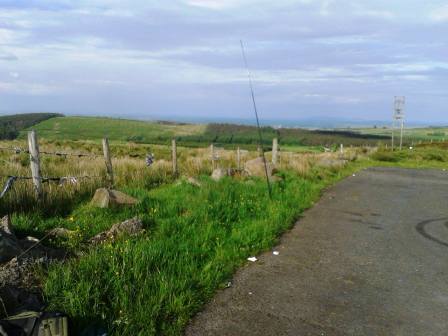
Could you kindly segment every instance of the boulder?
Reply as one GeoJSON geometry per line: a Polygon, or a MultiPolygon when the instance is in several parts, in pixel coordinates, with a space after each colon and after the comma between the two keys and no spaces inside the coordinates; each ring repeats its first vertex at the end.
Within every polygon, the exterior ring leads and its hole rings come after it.
{"type": "Polygon", "coordinates": [[[134,217],[123,222],[115,224],[108,230],[100,233],[96,235],[90,239],[90,243],[95,244],[102,243],[109,240],[113,240],[120,236],[125,234],[133,236],[138,234],[143,231],[143,224],[141,220],[136,217],[134,217]]]}
{"type": "Polygon", "coordinates": [[[202,184],[197,179],[193,177],[188,177],[187,179],[187,183],[198,187],[201,187],[202,184]]]}
{"type": "Polygon", "coordinates": [[[347,161],[347,160],[330,157],[324,157],[326,156],[319,158],[316,163],[317,166],[327,168],[341,168],[346,165],[347,161]]]}
{"type": "Polygon", "coordinates": [[[23,251],[17,239],[12,230],[11,224],[9,216],[6,216],[1,219],[0,224],[0,263],[4,263],[21,254],[23,251]]]}
{"type": "Polygon", "coordinates": [[[53,229],[48,232],[49,236],[51,236],[57,238],[69,238],[75,234],[75,231],[60,227],[58,227],[53,229]]]}
{"type": "Polygon", "coordinates": [[[138,200],[122,192],[116,190],[104,188],[97,189],[91,202],[92,205],[102,208],[110,208],[116,206],[129,206],[137,204],[138,200]]]}
{"type": "Polygon", "coordinates": [[[227,170],[226,169],[218,168],[213,170],[211,177],[213,180],[218,181],[225,177],[229,175],[227,170]]]}
{"type": "MultiPolygon", "coordinates": [[[[262,157],[258,157],[258,158],[251,160],[250,160],[246,162],[244,167],[246,172],[249,176],[266,177],[264,162],[262,157]]],[[[267,168],[268,176],[271,180],[274,172],[274,169],[271,163],[266,160],[266,164],[267,168]]]]}

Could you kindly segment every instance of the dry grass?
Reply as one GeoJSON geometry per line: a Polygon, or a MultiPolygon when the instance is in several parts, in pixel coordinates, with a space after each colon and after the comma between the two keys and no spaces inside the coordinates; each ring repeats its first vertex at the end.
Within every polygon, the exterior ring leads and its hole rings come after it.
{"type": "MultiPolygon", "coordinates": [[[[48,211],[52,214],[56,211],[67,211],[71,210],[70,201],[75,204],[91,196],[95,189],[105,184],[105,167],[100,144],[94,142],[60,141],[50,141],[40,140],[40,150],[48,152],[85,153],[99,155],[95,158],[88,157],[41,155],[42,176],[49,177],[76,176],[80,177],[87,176],[91,177],[78,179],[78,184],[59,186],[57,182],[49,182],[44,185],[45,198],[44,205],[38,205],[39,209],[48,211]]],[[[176,178],[172,171],[170,147],[159,145],[143,145],[131,143],[113,143],[111,147],[116,188],[139,187],[151,188],[161,184],[172,182],[176,178]],[[145,155],[150,152],[154,153],[156,161],[150,168],[145,165],[145,155]]],[[[324,160],[331,162],[341,162],[340,153],[325,153],[315,154],[307,153],[281,152],[279,156],[279,162],[277,166],[278,170],[292,170],[304,177],[308,176],[314,167],[324,160]]],[[[209,175],[212,171],[211,148],[190,148],[178,147],[178,172],[180,176],[190,176],[209,175]]],[[[33,188],[30,180],[18,180],[0,203],[0,214],[15,211],[35,211],[37,206],[34,200],[33,188]]],[[[26,153],[15,154],[11,151],[0,151],[0,173],[2,184],[6,181],[5,176],[30,176],[29,157],[26,153]]],[[[236,150],[227,150],[220,148],[215,148],[215,155],[219,158],[215,163],[217,167],[224,168],[237,167],[236,150]]],[[[257,157],[258,153],[254,151],[241,151],[241,167],[247,161],[257,157]]],[[[0,147],[14,147],[27,148],[25,141],[2,141],[0,147]]],[[[344,159],[353,160],[359,155],[359,150],[347,150],[344,159]]],[[[267,160],[271,160],[271,153],[266,153],[267,160]]]]}

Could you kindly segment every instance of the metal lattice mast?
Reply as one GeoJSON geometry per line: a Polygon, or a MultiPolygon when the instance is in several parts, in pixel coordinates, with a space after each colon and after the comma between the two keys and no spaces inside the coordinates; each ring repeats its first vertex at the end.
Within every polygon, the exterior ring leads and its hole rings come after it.
{"type": "Polygon", "coordinates": [[[392,151],[394,148],[394,135],[395,123],[398,122],[400,126],[400,141],[399,146],[400,150],[402,149],[403,141],[404,121],[405,113],[404,115],[405,101],[405,97],[403,96],[395,96],[394,101],[393,127],[392,130],[392,151]]]}

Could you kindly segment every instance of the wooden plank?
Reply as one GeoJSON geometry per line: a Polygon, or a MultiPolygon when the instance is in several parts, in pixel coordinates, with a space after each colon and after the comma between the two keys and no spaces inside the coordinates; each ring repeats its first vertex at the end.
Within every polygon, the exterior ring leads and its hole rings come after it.
{"type": "Polygon", "coordinates": [[[37,198],[40,199],[43,193],[42,184],[42,179],[40,166],[39,147],[37,139],[37,133],[33,130],[28,133],[28,143],[30,155],[30,166],[32,175],[32,179],[37,198]]]}

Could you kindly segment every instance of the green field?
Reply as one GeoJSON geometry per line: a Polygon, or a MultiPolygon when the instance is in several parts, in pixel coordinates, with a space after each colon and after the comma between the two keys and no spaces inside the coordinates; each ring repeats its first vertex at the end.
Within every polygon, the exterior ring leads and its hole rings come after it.
{"type": "Polygon", "coordinates": [[[160,123],[121,119],[90,117],[61,117],[44,121],[31,127],[37,131],[40,137],[51,140],[99,140],[107,136],[111,141],[149,143],[156,143],[165,142],[174,137],[179,136],[186,136],[201,133],[205,130],[205,125],[182,124],[160,123]]]}
{"type": "Polygon", "coordinates": [[[48,119],[60,116],[62,116],[61,114],[51,113],[29,113],[25,114],[10,115],[0,116],[0,140],[10,140],[15,139],[19,135],[20,131],[48,119]]]}
{"type": "MultiPolygon", "coordinates": [[[[408,144],[415,143],[422,141],[427,142],[433,141],[435,142],[440,141],[444,141],[448,140],[448,127],[427,127],[425,128],[405,128],[403,133],[403,137],[404,141],[408,144]]],[[[392,132],[391,128],[364,128],[360,129],[354,129],[358,132],[368,135],[377,135],[391,137],[392,132]]],[[[400,129],[395,129],[395,135],[398,140],[400,133],[400,129]]]]}
{"type": "MultiPolygon", "coordinates": [[[[251,149],[255,149],[260,141],[257,128],[253,126],[226,124],[181,124],[162,122],[153,122],[119,119],[91,117],[62,117],[50,119],[33,126],[38,133],[39,137],[51,140],[86,140],[97,141],[104,137],[108,137],[112,141],[154,144],[168,144],[172,138],[176,138],[180,145],[192,147],[201,147],[214,143],[227,148],[234,148],[236,144],[251,149]]],[[[290,128],[275,129],[271,127],[262,127],[262,133],[264,144],[268,149],[274,137],[278,138],[280,145],[301,150],[308,147],[336,146],[340,144],[357,146],[366,145],[375,145],[388,139],[380,135],[368,135],[345,131],[313,130],[290,128]]],[[[25,138],[25,132],[22,132],[21,138],[25,138]]]]}

